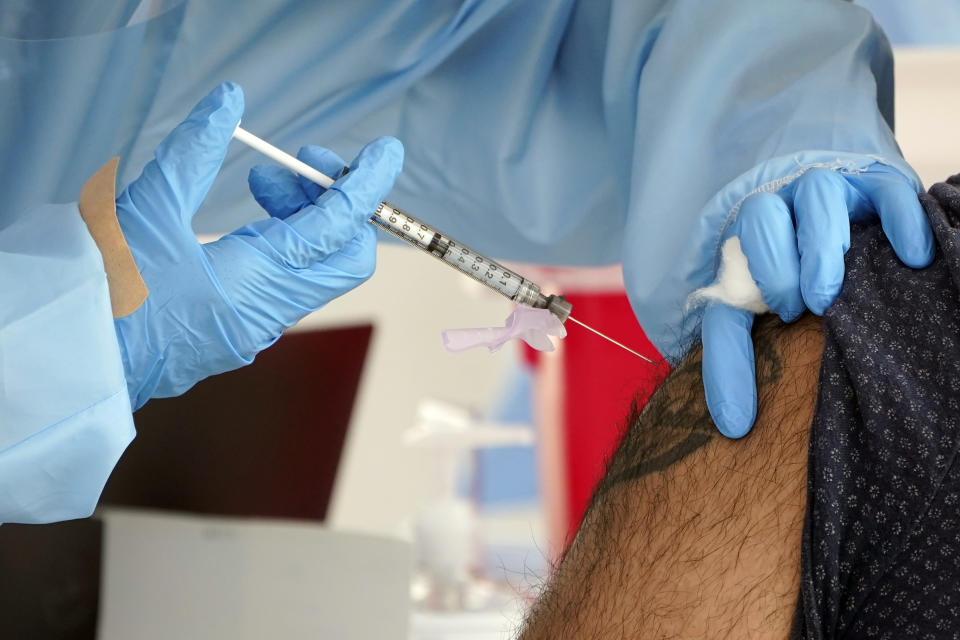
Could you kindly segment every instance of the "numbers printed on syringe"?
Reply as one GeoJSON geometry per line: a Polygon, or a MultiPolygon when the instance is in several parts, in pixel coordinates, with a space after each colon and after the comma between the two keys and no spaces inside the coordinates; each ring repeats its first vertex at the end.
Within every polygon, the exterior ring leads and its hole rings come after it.
{"type": "Polygon", "coordinates": [[[427,249],[435,232],[428,226],[421,223],[416,219],[382,203],[374,215],[382,220],[385,214],[391,230],[398,235],[402,235],[422,248],[427,249]]]}
{"type": "Polygon", "coordinates": [[[437,257],[462,273],[491,287],[513,300],[525,280],[517,276],[491,260],[485,258],[473,250],[444,236],[429,226],[386,203],[382,203],[375,213],[373,221],[386,230],[437,257]]]}
{"type": "Polygon", "coordinates": [[[508,297],[513,298],[519,288],[521,280],[502,267],[478,254],[468,247],[458,244],[450,239],[448,249],[442,259],[450,263],[460,271],[498,290],[508,297]]]}

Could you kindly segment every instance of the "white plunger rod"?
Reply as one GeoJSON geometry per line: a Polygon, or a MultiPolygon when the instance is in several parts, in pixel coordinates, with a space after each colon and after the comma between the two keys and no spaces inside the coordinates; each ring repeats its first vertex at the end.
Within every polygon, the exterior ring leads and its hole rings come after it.
{"type": "Polygon", "coordinates": [[[317,184],[328,189],[335,181],[312,167],[243,129],[238,125],[233,134],[233,138],[260,152],[283,166],[317,184]]]}

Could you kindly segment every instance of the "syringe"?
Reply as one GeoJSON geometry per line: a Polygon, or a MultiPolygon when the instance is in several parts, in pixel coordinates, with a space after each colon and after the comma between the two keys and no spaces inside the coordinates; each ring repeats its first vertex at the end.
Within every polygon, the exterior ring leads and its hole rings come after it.
{"type": "MultiPolygon", "coordinates": [[[[494,290],[518,304],[550,310],[562,323],[568,319],[649,362],[653,361],[570,316],[572,305],[561,295],[544,295],[538,285],[482,254],[459,242],[386,202],[382,202],[372,216],[370,222],[414,247],[431,255],[464,274],[494,290]]],[[[327,189],[334,183],[333,179],[245,130],[238,125],[233,134],[233,138],[260,152],[292,171],[327,189]]]]}

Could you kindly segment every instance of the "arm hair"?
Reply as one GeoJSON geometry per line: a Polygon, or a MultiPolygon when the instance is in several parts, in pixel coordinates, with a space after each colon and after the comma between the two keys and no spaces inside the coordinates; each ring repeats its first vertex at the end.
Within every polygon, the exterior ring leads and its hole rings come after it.
{"type": "Polygon", "coordinates": [[[759,409],[756,425],[747,437],[735,441],[721,437],[710,419],[702,389],[700,348],[693,349],[652,397],[645,408],[629,417],[622,440],[593,496],[580,527],[521,631],[521,640],[579,638],[787,638],[793,618],[799,586],[800,541],[804,509],[808,437],[815,401],[822,342],[819,320],[810,316],[786,326],[773,316],[759,317],[754,331],[759,409]]]}

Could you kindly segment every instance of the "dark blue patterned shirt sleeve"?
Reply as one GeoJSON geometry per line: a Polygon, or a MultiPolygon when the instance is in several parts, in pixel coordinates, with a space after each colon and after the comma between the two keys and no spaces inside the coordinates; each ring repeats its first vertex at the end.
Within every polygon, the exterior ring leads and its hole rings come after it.
{"type": "Polygon", "coordinates": [[[807,510],[803,535],[800,601],[794,638],[960,639],[960,312],[960,174],[920,195],[939,247],[932,266],[916,271],[899,262],[878,224],[855,226],[846,260],[847,273],[841,294],[824,316],[825,343],[809,453],[807,510]]]}

